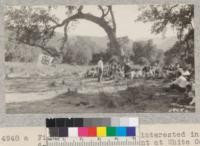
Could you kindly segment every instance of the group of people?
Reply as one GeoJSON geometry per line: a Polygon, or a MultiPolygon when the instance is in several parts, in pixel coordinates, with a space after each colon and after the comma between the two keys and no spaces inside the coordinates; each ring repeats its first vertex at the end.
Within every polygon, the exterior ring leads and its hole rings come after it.
{"type": "MultiPolygon", "coordinates": [[[[164,66],[162,69],[162,74],[165,74],[165,78],[167,78],[171,80],[171,81],[167,86],[166,91],[169,91],[176,90],[185,94],[185,99],[188,99],[190,105],[192,105],[195,103],[194,92],[194,75],[193,70],[189,69],[187,68],[189,67],[181,67],[178,63],[174,65],[164,66]]],[[[118,74],[125,78],[142,77],[146,77],[153,76],[155,77],[160,75],[160,68],[156,65],[152,67],[153,66],[145,66],[141,69],[133,69],[132,70],[131,65],[129,60],[127,60],[122,64],[120,64],[115,62],[111,62],[109,66],[109,69],[107,69],[107,75],[114,79],[114,75],[118,74]]],[[[104,59],[100,58],[97,65],[98,71],[98,82],[101,82],[103,77],[104,69],[104,65],[103,60],[104,59]]]]}
{"type": "Polygon", "coordinates": [[[98,62],[97,64],[97,68],[98,76],[97,74],[98,82],[101,82],[103,77],[109,77],[111,79],[115,79],[117,75],[118,76],[123,76],[123,72],[122,69],[124,67],[115,61],[111,61],[108,65],[104,65],[102,57],[101,57],[98,62]]]}
{"type": "Polygon", "coordinates": [[[160,74],[160,69],[157,63],[153,65],[146,65],[141,68],[131,68],[130,63],[130,61],[127,61],[124,66],[124,69],[125,77],[128,78],[132,79],[137,78],[158,78],[162,76],[161,72],[160,74]]]}
{"type": "Polygon", "coordinates": [[[113,61],[109,61],[111,62],[107,65],[105,67],[103,61],[102,57],[101,57],[98,62],[97,64],[98,76],[97,75],[98,79],[98,82],[101,82],[103,77],[105,76],[110,78],[111,79],[115,79],[117,75],[118,76],[124,77],[126,70],[127,70],[125,65],[121,64],[117,63],[119,62],[113,61]]]}
{"type": "Polygon", "coordinates": [[[123,78],[129,79],[140,78],[144,77],[148,78],[153,77],[151,78],[159,77],[160,75],[159,69],[157,64],[152,66],[145,66],[142,68],[133,68],[131,64],[131,62],[128,58],[120,63],[115,61],[111,61],[108,65],[104,67],[104,64],[102,58],[100,58],[97,64],[97,68],[98,76],[97,74],[98,80],[100,83],[104,75],[105,76],[110,77],[110,79],[114,79],[118,76],[122,77],[123,78]]]}

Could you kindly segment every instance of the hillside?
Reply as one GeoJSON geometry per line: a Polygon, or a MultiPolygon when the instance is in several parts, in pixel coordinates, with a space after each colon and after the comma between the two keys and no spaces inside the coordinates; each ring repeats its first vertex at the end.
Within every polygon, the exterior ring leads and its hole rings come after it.
{"type": "MultiPolygon", "coordinates": [[[[161,38],[154,38],[152,39],[154,43],[155,45],[156,43],[157,48],[163,50],[164,52],[171,48],[175,43],[177,41],[177,37],[175,36],[171,36],[173,37],[161,38]]],[[[148,38],[141,38],[139,39],[135,41],[142,41],[150,39],[148,38]]]]}
{"type": "Polygon", "coordinates": [[[160,49],[164,50],[162,51],[167,51],[169,49],[174,45],[177,40],[177,37],[173,36],[175,37],[169,37],[164,39],[160,38],[153,39],[154,43],[157,44],[157,48],[160,49]]]}
{"type": "MultiPolygon", "coordinates": [[[[72,42],[76,41],[80,41],[80,40],[84,41],[89,48],[93,48],[94,52],[96,53],[101,52],[106,50],[108,41],[107,37],[88,36],[69,36],[69,43],[72,42]]],[[[172,47],[177,40],[177,37],[175,36],[171,36],[173,37],[161,38],[160,37],[154,38],[152,39],[154,43],[155,44],[156,44],[158,49],[161,49],[165,51],[172,47]]],[[[61,33],[56,33],[55,37],[50,41],[49,45],[57,47],[59,44],[63,36],[61,33]]],[[[152,38],[142,38],[140,39],[134,40],[130,40],[130,41],[128,45],[130,47],[132,47],[132,42],[137,41],[142,41],[147,40],[152,38]]]]}
{"type": "MultiPolygon", "coordinates": [[[[101,52],[105,52],[107,48],[108,38],[106,37],[86,36],[69,36],[68,41],[68,43],[66,45],[66,50],[70,49],[74,51],[75,53],[80,52],[84,52],[86,55],[88,51],[89,52],[90,52],[89,58],[91,58],[92,54],[101,52]]],[[[7,40],[6,46],[7,50],[11,51],[13,59],[11,60],[14,61],[27,61],[29,62],[36,61],[38,56],[38,53],[41,53],[40,49],[35,47],[31,47],[26,45],[20,45],[17,50],[16,52],[16,49],[12,49],[14,48],[14,44],[12,42],[8,42],[7,40]]],[[[157,48],[165,51],[172,47],[176,41],[177,40],[176,37],[169,37],[164,39],[160,38],[154,38],[153,41],[157,46],[157,48]]],[[[52,38],[48,44],[48,46],[50,46],[57,49],[59,48],[63,37],[61,33],[56,33],[56,35],[52,38]]],[[[129,48],[126,48],[132,50],[132,45],[133,41],[148,40],[148,38],[143,38],[139,40],[130,40],[127,46],[129,48]]]]}
{"type": "MultiPolygon", "coordinates": [[[[68,45],[66,46],[73,46],[73,45],[82,47],[90,49],[94,53],[104,52],[107,48],[107,45],[108,41],[106,37],[87,36],[69,36],[68,41],[68,45]]],[[[58,48],[60,46],[63,35],[59,33],[58,33],[54,36],[53,40],[52,38],[48,44],[50,46],[54,46],[52,47],[58,48]]],[[[82,48],[78,48],[76,49],[80,49],[82,48]]]]}

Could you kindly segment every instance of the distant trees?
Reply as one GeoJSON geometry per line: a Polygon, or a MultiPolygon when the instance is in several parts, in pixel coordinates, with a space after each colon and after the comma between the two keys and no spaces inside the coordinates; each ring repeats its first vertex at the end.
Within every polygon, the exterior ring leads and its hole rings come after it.
{"type": "Polygon", "coordinates": [[[139,57],[136,63],[136,64],[143,65],[150,65],[150,61],[145,57],[140,57],[140,59],[139,57]]]}
{"type": "Polygon", "coordinates": [[[117,39],[119,43],[120,47],[121,51],[120,49],[121,52],[120,52],[122,56],[127,56],[127,58],[130,54],[131,50],[131,46],[129,45],[133,42],[127,37],[129,36],[125,36],[123,37],[118,37],[117,39]]]}
{"type": "Polygon", "coordinates": [[[99,62],[100,57],[102,57],[104,62],[107,63],[105,62],[109,62],[109,60],[110,60],[112,56],[108,51],[108,50],[105,52],[95,53],[92,55],[92,59],[90,63],[93,64],[97,64],[98,60],[99,62]]]}
{"type": "Polygon", "coordinates": [[[80,49],[74,50],[76,49],[69,48],[63,58],[63,63],[75,64],[80,65],[85,65],[89,64],[92,58],[92,53],[90,49],[80,49]]]}
{"type": "Polygon", "coordinates": [[[183,54],[180,43],[178,42],[177,42],[171,47],[173,48],[171,48],[167,51],[165,53],[165,62],[167,65],[179,63],[181,59],[181,57],[183,54]]]}
{"type": "Polygon", "coordinates": [[[63,59],[63,63],[67,63],[72,64],[76,62],[76,53],[72,48],[68,48],[66,53],[64,54],[63,59]]]}
{"type": "Polygon", "coordinates": [[[159,50],[157,49],[155,43],[154,45],[152,40],[148,40],[146,41],[139,41],[133,42],[132,50],[133,54],[131,57],[131,59],[135,64],[146,65],[153,63],[159,60],[160,62],[161,58],[158,58],[162,55],[161,50],[159,50]]]}
{"type": "Polygon", "coordinates": [[[77,38],[72,41],[68,41],[67,44],[66,46],[65,44],[66,50],[65,48],[66,52],[64,53],[63,62],[66,63],[82,65],[87,65],[92,60],[92,56],[94,47],[99,47],[96,45],[90,45],[94,42],[90,41],[87,41],[87,38],[86,40],[82,37],[75,37],[77,38]]]}
{"type": "Polygon", "coordinates": [[[19,44],[15,46],[13,43],[7,42],[5,45],[6,50],[5,53],[5,61],[8,61],[13,62],[11,61],[20,62],[32,62],[36,61],[36,58],[38,58],[38,55],[40,51],[39,52],[39,48],[32,47],[28,45],[23,44],[19,44]]]}
{"type": "Polygon", "coordinates": [[[76,56],[77,64],[82,65],[87,65],[90,61],[92,59],[92,55],[91,50],[87,49],[84,50],[82,49],[78,51],[76,56]]]}

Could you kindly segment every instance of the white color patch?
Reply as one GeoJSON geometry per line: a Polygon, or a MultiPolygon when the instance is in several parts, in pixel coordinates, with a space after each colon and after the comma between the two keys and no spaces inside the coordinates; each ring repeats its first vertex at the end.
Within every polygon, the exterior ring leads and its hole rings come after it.
{"type": "Polygon", "coordinates": [[[78,128],[76,127],[72,127],[74,128],[71,127],[69,128],[68,129],[68,136],[71,137],[78,137],[78,128]]]}
{"type": "Polygon", "coordinates": [[[129,126],[129,118],[120,118],[120,126],[123,126],[121,127],[126,126],[124,127],[129,126]]]}
{"type": "Polygon", "coordinates": [[[130,118],[128,119],[129,123],[129,126],[138,127],[139,125],[139,119],[137,118],[130,118]]]}

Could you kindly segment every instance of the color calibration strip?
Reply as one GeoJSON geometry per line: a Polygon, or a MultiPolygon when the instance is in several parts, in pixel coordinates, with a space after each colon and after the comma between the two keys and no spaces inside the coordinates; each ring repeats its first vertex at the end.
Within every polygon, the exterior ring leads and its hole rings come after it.
{"type": "Polygon", "coordinates": [[[60,127],[56,127],[54,128],[47,128],[49,129],[49,133],[50,137],[125,137],[129,136],[133,137],[136,136],[136,127],[68,127],[70,128],[65,127],[61,128],[60,127]]]}
{"type": "Polygon", "coordinates": [[[136,136],[136,128],[138,127],[139,121],[138,123],[138,118],[83,118],[70,118],[72,119],[64,118],[58,118],[56,119],[46,119],[46,126],[48,129],[48,133],[50,137],[132,137],[136,136]]]}

